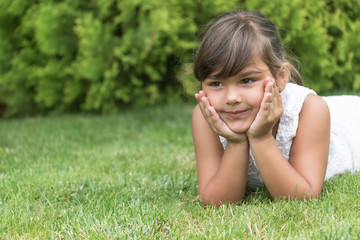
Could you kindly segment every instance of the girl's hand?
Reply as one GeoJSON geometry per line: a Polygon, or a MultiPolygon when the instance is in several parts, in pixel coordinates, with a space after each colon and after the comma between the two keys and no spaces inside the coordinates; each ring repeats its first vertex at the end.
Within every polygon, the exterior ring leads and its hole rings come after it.
{"type": "Polygon", "coordinates": [[[247,137],[245,133],[243,134],[239,134],[232,131],[220,117],[219,115],[216,111],[213,106],[212,107],[209,100],[207,97],[205,92],[201,90],[199,93],[195,94],[195,96],[198,102],[200,108],[205,119],[212,130],[217,134],[227,139],[228,143],[236,143],[247,142],[247,137]]]}
{"type": "Polygon", "coordinates": [[[260,109],[254,121],[250,127],[246,134],[250,138],[255,138],[262,139],[270,137],[272,134],[272,128],[277,122],[280,118],[283,113],[283,108],[282,101],[279,89],[275,82],[273,78],[267,77],[264,82],[265,88],[264,96],[261,103],[260,109]]]}

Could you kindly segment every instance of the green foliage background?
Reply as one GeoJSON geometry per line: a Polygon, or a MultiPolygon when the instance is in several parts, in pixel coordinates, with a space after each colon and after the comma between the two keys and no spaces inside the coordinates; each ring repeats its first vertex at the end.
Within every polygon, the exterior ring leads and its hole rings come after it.
{"type": "MultiPolygon", "coordinates": [[[[226,11],[245,9],[260,11],[277,24],[282,38],[288,50],[296,56],[301,64],[300,70],[304,77],[306,85],[320,92],[335,90],[360,90],[360,23],[360,4],[355,0],[335,0],[331,1],[295,0],[291,1],[277,0],[270,1],[262,0],[216,0],[212,1],[190,0],[100,0],[92,1],[70,0],[1,0],[0,5],[0,103],[7,105],[6,116],[30,115],[39,113],[81,111],[114,112],[124,106],[148,104],[164,101],[173,101],[180,98],[183,90],[176,76],[184,63],[190,62],[193,52],[197,45],[196,35],[210,19],[226,11]]],[[[191,76],[184,79],[188,86],[198,86],[191,76]]],[[[186,93],[192,94],[195,87],[187,87],[186,93]]],[[[185,72],[190,66],[185,65],[185,72]]]]}

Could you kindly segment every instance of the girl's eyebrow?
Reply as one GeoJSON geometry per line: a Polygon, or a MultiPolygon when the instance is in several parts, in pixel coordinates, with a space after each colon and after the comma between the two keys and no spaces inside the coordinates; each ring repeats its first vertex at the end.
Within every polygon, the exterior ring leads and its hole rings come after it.
{"type": "Polygon", "coordinates": [[[260,74],[263,72],[254,70],[250,70],[245,72],[241,72],[240,71],[239,76],[244,77],[244,76],[255,75],[260,74]]]}
{"type": "Polygon", "coordinates": [[[206,77],[205,81],[206,79],[213,80],[218,80],[219,78],[215,76],[217,75],[208,75],[210,76],[206,77]]]}
{"type": "MultiPolygon", "coordinates": [[[[249,70],[249,71],[237,73],[239,74],[239,77],[244,77],[252,75],[257,75],[262,73],[261,71],[253,70],[249,70]]],[[[209,80],[219,80],[219,78],[215,75],[217,74],[212,74],[214,75],[210,75],[204,80],[208,79],[209,80]]]]}

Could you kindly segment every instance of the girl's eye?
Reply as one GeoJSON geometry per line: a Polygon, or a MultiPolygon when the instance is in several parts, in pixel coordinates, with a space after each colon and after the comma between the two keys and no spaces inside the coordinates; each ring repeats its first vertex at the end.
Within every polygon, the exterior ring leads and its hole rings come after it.
{"type": "Polygon", "coordinates": [[[211,81],[210,86],[215,87],[219,87],[223,86],[223,83],[215,81],[213,82],[212,83],[211,81]]]}
{"type": "Polygon", "coordinates": [[[248,84],[254,82],[254,80],[249,78],[246,78],[242,80],[241,83],[244,84],[248,84]]]}

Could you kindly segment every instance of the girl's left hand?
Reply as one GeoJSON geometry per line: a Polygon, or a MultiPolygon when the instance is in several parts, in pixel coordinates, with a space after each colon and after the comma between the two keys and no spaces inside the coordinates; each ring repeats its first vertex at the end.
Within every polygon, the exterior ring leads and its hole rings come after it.
{"type": "Polygon", "coordinates": [[[253,138],[262,139],[267,138],[271,136],[273,127],[277,122],[280,118],[283,113],[283,108],[282,101],[279,89],[275,82],[274,78],[266,77],[264,84],[265,85],[264,96],[262,100],[260,108],[254,121],[251,125],[246,134],[249,138],[253,138]]]}

